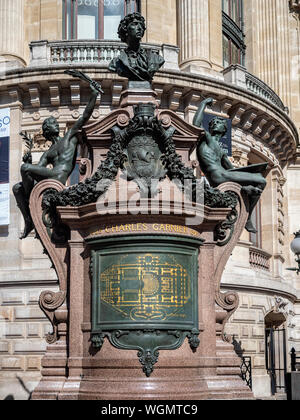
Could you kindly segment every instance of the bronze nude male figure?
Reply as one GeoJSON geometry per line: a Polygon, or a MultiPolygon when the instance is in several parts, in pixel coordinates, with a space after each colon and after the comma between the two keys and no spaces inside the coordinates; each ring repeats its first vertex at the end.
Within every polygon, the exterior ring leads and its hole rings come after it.
{"type": "MultiPolygon", "coordinates": [[[[29,208],[29,200],[32,189],[37,182],[47,179],[53,179],[65,184],[70,175],[75,167],[77,147],[79,140],[79,132],[88,121],[91,116],[94,109],[98,93],[102,91],[100,85],[86,76],[79,72],[73,71],[69,73],[90,82],[91,96],[83,114],[69,131],[68,130],[64,137],[59,137],[59,125],[57,121],[54,117],[50,117],[45,120],[42,126],[43,134],[46,139],[53,143],[48,150],[44,152],[37,164],[32,164],[31,150],[24,155],[21,170],[22,181],[14,185],[13,190],[17,204],[24,218],[25,223],[25,227],[20,239],[26,238],[34,227],[29,208]],[[46,167],[51,164],[52,168],[46,167]]],[[[29,145],[27,138],[27,146],[29,145]]]]}
{"type": "Polygon", "coordinates": [[[156,71],[164,64],[164,60],[162,56],[149,50],[143,49],[140,45],[141,39],[143,38],[146,28],[144,16],[137,12],[128,15],[120,22],[118,30],[119,38],[128,45],[127,49],[121,51],[120,55],[112,60],[109,66],[110,70],[119,74],[119,76],[125,77],[132,81],[146,81],[151,82],[156,71]]]}
{"type": "MultiPolygon", "coordinates": [[[[257,232],[251,220],[252,213],[266,185],[266,181],[261,172],[265,171],[267,167],[267,163],[238,168],[234,167],[221,147],[219,141],[227,131],[227,123],[225,119],[216,117],[209,123],[209,131],[205,131],[205,136],[201,137],[197,145],[197,157],[201,168],[207,179],[212,187],[216,187],[225,182],[234,182],[241,185],[248,196],[249,200],[249,216],[245,228],[250,232],[257,232]]],[[[213,102],[213,98],[206,98],[200,105],[195,115],[193,122],[194,126],[202,127],[205,106],[213,102]]]]}

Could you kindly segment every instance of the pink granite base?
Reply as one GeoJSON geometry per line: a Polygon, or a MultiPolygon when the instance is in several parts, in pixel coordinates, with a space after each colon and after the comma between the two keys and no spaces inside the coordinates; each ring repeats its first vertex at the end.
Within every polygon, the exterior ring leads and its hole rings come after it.
{"type": "MultiPolygon", "coordinates": [[[[235,190],[240,198],[239,217],[232,238],[225,247],[217,247],[213,237],[214,228],[219,221],[225,219],[229,209],[205,209],[205,219],[202,224],[194,228],[193,233],[205,239],[205,243],[200,247],[199,262],[198,294],[200,345],[196,352],[191,351],[187,338],[179,349],[170,351],[161,350],[158,361],[154,366],[154,370],[149,379],[145,376],[135,350],[121,350],[113,347],[106,337],[102,349],[96,353],[91,347],[91,282],[89,274],[89,266],[90,260],[85,241],[94,232],[100,235],[112,236],[111,228],[107,233],[98,228],[104,224],[110,226],[122,218],[121,224],[133,222],[124,215],[116,216],[98,214],[95,210],[95,205],[89,205],[84,208],[59,208],[61,220],[71,228],[71,238],[68,244],[69,250],[68,298],[67,347],[58,329],[58,342],[48,347],[43,363],[42,380],[32,395],[32,399],[39,399],[138,400],[196,400],[219,399],[253,399],[252,393],[240,377],[240,360],[234,352],[233,346],[224,340],[223,329],[228,316],[237,308],[238,300],[234,293],[223,295],[220,291],[220,278],[228,258],[239,237],[247,218],[247,213],[240,192],[240,187],[234,184],[223,184],[222,189],[235,190]]],[[[162,214],[158,218],[162,224],[167,220],[170,225],[181,224],[183,220],[175,214],[166,216],[162,214]]],[[[141,226],[148,224],[149,230],[157,216],[140,215],[141,226]]],[[[62,306],[54,310],[55,316],[63,318],[58,326],[63,333],[65,314],[62,306]]],[[[52,248],[51,252],[58,255],[62,251],[49,244],[52,248]]],[[[192,230],[182,230],[181,235],[188,235],[192,230]]]]}

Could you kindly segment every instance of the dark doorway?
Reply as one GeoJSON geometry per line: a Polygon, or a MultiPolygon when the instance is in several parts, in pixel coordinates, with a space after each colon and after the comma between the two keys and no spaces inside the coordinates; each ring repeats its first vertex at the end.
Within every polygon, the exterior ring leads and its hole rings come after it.
{"type": "Polygon", "coordinates": [[[271,388],[272,396],[279,392],[286,392],[286,375],[287,371],[286,352],[286,331],[284,327],[270,327],[265,329],[265,344],[266,368],[270,376],[271,382],[271,388]]]}

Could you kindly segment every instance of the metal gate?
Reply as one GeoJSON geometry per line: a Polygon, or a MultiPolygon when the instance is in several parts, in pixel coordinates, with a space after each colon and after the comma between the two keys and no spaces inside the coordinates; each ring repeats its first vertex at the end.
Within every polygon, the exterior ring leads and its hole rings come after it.
{"type": "Polygon", "coordinates": [[[280,329],[270,328],[266,328],[265,332],[266,358],[266,368],[270,374],[271,382],[271,391],[273,395],[280,391],[286,392],[286,375],[287,371],[286,352],[286,332],[284,328],[280,329]]]}

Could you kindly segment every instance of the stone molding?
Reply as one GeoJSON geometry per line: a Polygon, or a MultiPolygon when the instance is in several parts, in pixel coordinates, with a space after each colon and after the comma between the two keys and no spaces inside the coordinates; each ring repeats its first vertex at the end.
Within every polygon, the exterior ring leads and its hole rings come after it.
{"type": "MultiPolygon", "coordinates": [[[[241,87],[223,82],[216,79],[179,72],[167,71],[160,71],[155,81],[162,108],[169,106],[188,121],[191,121],[192,114],[203,97],[212,96],[216,99],[211,112],[232,118],[234,130],[239,129],[251,137],[250,146],[273,165],[280,163],[284,165],[294,159],[298,137],[296,128],[289,117],[284,111],[241,87]]],[[[88,88],[84,84],[71,82],[69,77],[63,74],[64,66],[55,66],[49,74],[49,69],[43,68],[20,71],[17,76],[13,71],[9,74],[6,80],[0,82],[0,87],[11,92],[10,100],[19,100],[24,105],[24,128],[29,130],[34,128],[36,133],[39,129],[32,113],[31,121],[25,117],[28,106],[39,110],[39,121],[42,111],[46,118],[53,105],[60,124],[71,120],[77,116],[84,96],[81,92],[88,88]],[[57,109],[63,95],[65,104],[71,105],[72,111],[71,118],[67,109],[57,109]],[[43,100],[48,96],[48,104],[41,105],[41,94],[43,94],[43,100]],[[26,97],[30,97],[30,103],[27,102],[26,97]],[[45,70],[48,74],[45,82],[45,70]],[[66,94],[68,88],[70,95],[66,94]]],[[[113,99],[109,107],[117,106],[122,88],[126,82],[109,73],[100,66],[83,66],[86,72],[92,71],[95,78],[101,81],[109,97],[113,91],[113,99]]],[[[103,99],[101,98],[99,115],[103,115],[101,111],[103,99]]],[[[105,99],[105,108],[107,108],[107,95],[102,95],[105,99]]]]}
{"type": "Polygon", "coordinates": [[[288,113],[288,109],[284,105],[282,101],[278,95],[264,82],[257,77],[247,71],[246,68],[238,64],[227,67],[223,72],[225,80],[229,82],[245,88],[277,106],[284,111],[288,113]]]}
{"type": "Polygon", "coordinates": [[[232,273],[228,273],[228,281],[227,278],[227,273],[223,276],[221,284],[221,290],[229,290],[246,291],[250,292],[259,293],[257,292],[273,295],[279,295],[284,297],[294,303],[300,300],[300,291],[295,289],[291,285],[275,280],[273,280],[271,275],[266,272],[262,272],[266,278],[264,282],[259,278],[252,278],[248,276],[245,280],[241,273],[235,277],[232,273]]]}
{"type": "MultiPolygon", "coordinates": [[[[118,56],[122,50],[126,49],[126,44],[119,41],[105,40],[69,40],[51,41],[43,40],[41,41],[33,41],[29,44],[31,56],[29,66],[34,67],[44,65],[50,66],[54,64],[74,64],[79,65],[83,63],[100,63],[107,67],[112,59],[118,56]]],[[[146,44],[142,43],[142,47],[156,52],[163,56],[165,60],[164,69],[179,70],[178,61],[179,47],[167,44],[146,44]]]]}

